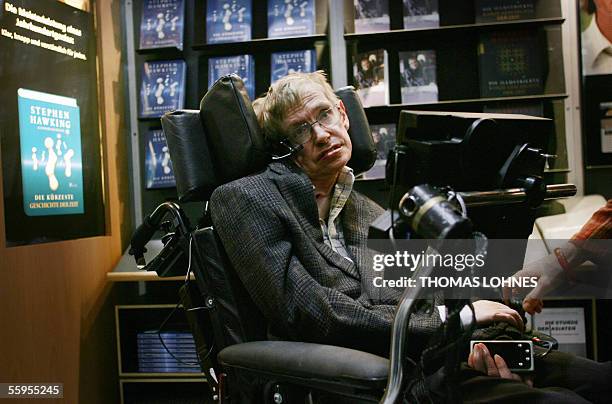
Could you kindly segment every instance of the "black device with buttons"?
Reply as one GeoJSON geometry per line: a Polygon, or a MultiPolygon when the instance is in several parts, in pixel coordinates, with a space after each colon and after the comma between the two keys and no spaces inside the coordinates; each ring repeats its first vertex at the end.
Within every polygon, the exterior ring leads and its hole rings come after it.
{"type": "Polygon", "coordinates": [[[502,357],[512,372],[529,372],[535,370],[534,361],[534,349],[532,341],[528,340],[472,340],[470,343],[470,351],[473,351],[475,344],[480,343],[484,344],[487,348],[492,356],[496,354],[502,357]]]}

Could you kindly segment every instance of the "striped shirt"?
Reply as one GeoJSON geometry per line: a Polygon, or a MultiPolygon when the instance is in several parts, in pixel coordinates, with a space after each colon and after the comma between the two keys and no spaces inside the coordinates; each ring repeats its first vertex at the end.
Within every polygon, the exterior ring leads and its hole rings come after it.
{"type": "Polygon", "coordinates": [[[343,208],[351,193],[355,178],[352,169],[345,166],[339,175],[335,185],[332,197],[330,203],[330,207],[327,222],[323,219],[319,218],[319,220],[323,234],[324,242],[334,250],[345,258],[352,262],[345,243],[340,215],[343,208]]]}

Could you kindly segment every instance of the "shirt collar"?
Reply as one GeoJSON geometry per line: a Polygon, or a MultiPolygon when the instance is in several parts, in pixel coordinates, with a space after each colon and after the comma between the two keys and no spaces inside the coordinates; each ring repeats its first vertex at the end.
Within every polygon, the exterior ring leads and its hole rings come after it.
{"type": "Polygon", "coordinates": [[[612,44],[601,32],[596,22],[596,16],[593,16],[591,21],[587,28],[583,33],[583,41],[582,46],[585,66],[589,67],[593,65],[600,54],[612,46],[612,44]]]}

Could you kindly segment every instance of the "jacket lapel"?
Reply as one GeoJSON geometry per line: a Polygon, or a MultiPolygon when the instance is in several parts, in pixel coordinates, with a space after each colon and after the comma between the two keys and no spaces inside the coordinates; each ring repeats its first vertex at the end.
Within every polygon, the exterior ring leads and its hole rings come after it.
{"type": "MultiPolygon", "coordinates": [[[[301,169],[290,161],[284,162],[270,163],[270,170],[276,174],[273,178],[281,194],[298,221],[300,225],[305,232],[314,242],[313,244],[330,265],[336,266],[348,275],[359,280],[359,273],[356,268],[356,263],[351,262],[343,257],[335,251],[323,241],[323,236],[319,220],[318,209],[315,200],[313,186],[310,180],[301,169]]],[[[355,257],[354,252],[350,251],[352,256],[355,257]]]]}

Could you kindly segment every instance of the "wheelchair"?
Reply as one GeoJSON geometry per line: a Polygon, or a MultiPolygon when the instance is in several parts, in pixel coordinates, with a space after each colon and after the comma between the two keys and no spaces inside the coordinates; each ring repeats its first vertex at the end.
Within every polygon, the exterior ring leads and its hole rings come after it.
{"type": "MultiPolygon", "coordinates": [[[[229,260],[211,222],[207,201],[216,187],[264,169],[271,157],[266,153],[263,137],[243,83],[237,76],[230,75],[222,78],[204,95],[199,110],[182,110],[168,113],[161,120],[173,163],[179,202],[165,202],[148,215],[132,237],[130,253],[134,256],[140,268],[156,272],[163,277],[193,272],[195,281],[189,281],[189,275],[181,291],[181,300],[194,335],[199,359],[214,401],[221,403],[250,403],[379,402],[387,404],[401,402],[410,372],[404,359],[408,340],[407,323],[419,295],[419,288],[407,288],[400,301],[393,326],[389,358],[342,347],[295,341],[270,341],[266,333],[266,320],[253,302],[229,260]],[[150,263],[144,262],[145,245],[158,230],[164,230],[164,248],[150,263]],[[196,225],[192,225],[180,204],[195,202],[202,204],[203,209],[196,225]]],[[[353,87],[344,87],[335,92],[346,107],[350,125],[349,134],[353,146],[352,157],[348,164],[356,175],[369,169],[376,159],[376,151],[364,110],[353,87]]],[[[472,204],[501,203],[506,199],[498,195],[466,193],[466,200],[472,204]]],[[[555,196],[570,196],[572,189],[566,187],[555,196]]],[[[407,218],[410,214],[405,206],[400,206],[407,218]]],[[[387,220],[387,231],[393,224],[387,220]]]]}

